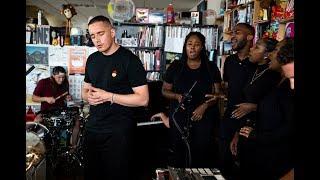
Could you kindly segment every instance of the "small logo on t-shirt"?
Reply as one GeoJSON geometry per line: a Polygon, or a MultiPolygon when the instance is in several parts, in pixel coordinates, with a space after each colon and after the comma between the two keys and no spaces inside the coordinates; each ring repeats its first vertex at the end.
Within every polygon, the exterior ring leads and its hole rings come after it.
{"type": "Polygon", "coordinates": [[[115,70],[113,70],[111,75],[113,76],[111,77],[116,77],[117,75],[117,71],[115,70]]]}

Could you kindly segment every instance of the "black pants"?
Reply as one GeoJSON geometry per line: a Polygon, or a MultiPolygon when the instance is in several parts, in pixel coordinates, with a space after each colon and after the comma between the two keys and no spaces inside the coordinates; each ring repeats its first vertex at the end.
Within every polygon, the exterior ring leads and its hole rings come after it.
{"type": "Polygon", "coordinates": [[[239,168],[236,164],[237,158],[232,155],[230,148],[230,144],[233,138],[233,137],[239,126],[239,120],[232,118],[231,117],[231,113],[233,109],[234,108],[228,108],[225,113],[224,117],[220,123],[219,136],[219,166],[222,173],[225,178],[230,179],[238,179],[239,172],[239,168]]]}
{"type": "Polygon", "coordinates": [[[217,145],[214,138],[214,121],[217,121],[217,119],[213,119],[208,117],[209,116],[205,116],[199,121],[195,122],[191,122],[191,126],[189,130],[189,135],[187,139],[189,144],[191,157],[189,157],[189,153],[187,146],[185,142],[182,138],[182,135],[178,131],[172,121],[170,121],[170,137],[171,145],[169,159],[169,165],[176,167],[185,167],[210,168],[217,167],[217,163],[215,159],[215,153],[217,145]],[[191,159],[191,163],[189,166],[189,158],[191,159]]]}
{"type": "Polygon", "coordinates": [[[122,180],[135,179],[132,166],[131,167],[132,159],[133,145],[134,135],[133,130],[121,130],[106,134],[87,132],[84,139],[84,143],[85,173],[85,180],[102,180],[122,180]]]}
{"type": "Polygon", "coordinates": [[[240,179],[242,180],[246,180],[255,179],[255,175],[256,169],[254,168],[257,168],[255,162],[255,156],[256,158],[255,151],[255,146],[254,142],[244,137],[240,136],[239,138],[238,147],[238,153],[240,164],[240,179]]]}

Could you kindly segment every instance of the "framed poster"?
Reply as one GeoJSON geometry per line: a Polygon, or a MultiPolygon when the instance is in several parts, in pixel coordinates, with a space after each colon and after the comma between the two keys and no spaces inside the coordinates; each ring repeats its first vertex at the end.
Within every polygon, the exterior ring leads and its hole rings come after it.
{"type": "Polygon", "coordinates": [[[29,105],[40,105],[40,103],[33,102],[32,99],[32,95],[34,90],[36,86],[39,81],[40,80],[45,78],[50,77],[49,67],[48,65],[34,64],[35,65],[30,64],[26,64],[26,71],[30,70],[26,76],[26,104],[29,105]],[[31,68],[32,67],[34,68],[31,68]]]}
{"type": "Polygon", "coordinates": [[[68,48],[64,47],[56,46],[49,46],[49,57],[48,55],[49,66],[67,66],[68,64],[67,58],[68,56],[68,48]]]}
{"type": "Polygon", "coordinates": [[[44,45],[26,45],[26,64],[41,64],[48,65],[48,46],[44,45]]]}
{"type": "Polygon", "coordinates": [[[68,51],[68,62],[69,74],[85,74],[85,68],[87,57],[87,48],[85,47],[70,47],[68,51]]]}
{"type": "Polygon", "coordinates": [[[84,75],[81,75],[78,74],[74,75],[70,75],[69,78],[69,89],[70,95],[71,95],[73,100],[81,100],[82,98],[81,94],[83,81],[84,81],[84,75]]]}

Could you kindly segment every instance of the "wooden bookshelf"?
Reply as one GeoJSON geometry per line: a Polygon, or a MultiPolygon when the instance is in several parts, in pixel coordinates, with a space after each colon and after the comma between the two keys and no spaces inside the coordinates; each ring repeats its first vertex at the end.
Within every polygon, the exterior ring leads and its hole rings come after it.
{"type": "Polygon", "coordinates": [[[253,23],[255,24],[259,24],[270,23],[270,20],[259,20],[256,22],[253,23]]]}
{"type": "Polygon", "coordinates": [[[122,47],[129,48],[133,48],[137,50],[157,50],[158,49],[162,50],[165,48],[161,47],[136,47],[128,46],[124,46],[122,47]]]}
{"type": "Polygon", "coordinates": [[[253,16],[253,22],[259,22],[259,17],[258,19],[259,14],[259,10],[261,9],[260,5],[260,1],[256,0],[254,0],[254,4],[253,13],[254,11],[253,16]]]}
{"type": "Polygon", "coordinates": [[[236,9],[240,9],[245,8],[250,4],[254,3],[254,0],[243,4],[242,4],[230,6],[229,5],[228,10],[232,11],[236,9]]]}
{"type": "Polygon", "coordinates": [[[117,28],[116,39],[122,46],[132,51],[135,55],[139,57],[147,73],[147,81],[156,81],[161,80],[162,75],[165,70],[164,48],[165,36],[165,24],[138,23],[120,22],[116,22],[112,24],[117,28]]]}
{"type": "Polygon", "coordinates": [[[285,24],[289,22],[293,22],[294,21],[294,17],[291,17],[291,18],[279,20],[280,25],[281,24],[285,24]]]}
{"type": "Polygon", "coordinates": [[[207,25],[193,24],[194,25],[188,24],[168,24],[164,26],[166,26],[171,27],[169,26],[174,27],[186,27],[190,28],[188,27],[195,28],[216,28],[219,26],[215,25],[207,25]]]}
{"type": "Polygon", "coordinates": [[[223,21],[224,19],[224,15],[221,15],[216,17],[216,21],[223,21]]]}
{"type": "Polygon", "coordinates": [[[113,25],[116,26],[152,26],[150,27],[159,26],[166,26],[166,23],[161,24],[149,23],[142,23],[126,22],[114,22],[113,25]]]}
{"type": "Polygon", "coordinates": [[[252,23],[252,24],[257,21],[255,19],[257,13],[256,12],[256,6],[261,2],[257,0],[252,0],[252,1],[230,7],[228,7],[228,9],[224,14],[224,40],[229,40],[232,34],[232,31],[235,25],[235,23],[242,22],[252,23]],[[242,15],[241,18],[235,21],[234,18],[234,11],[237,10],[238,10],[240,15],[240,10],[242,15]],[[242,12],[245,11],[245,14],[242,12]]]}

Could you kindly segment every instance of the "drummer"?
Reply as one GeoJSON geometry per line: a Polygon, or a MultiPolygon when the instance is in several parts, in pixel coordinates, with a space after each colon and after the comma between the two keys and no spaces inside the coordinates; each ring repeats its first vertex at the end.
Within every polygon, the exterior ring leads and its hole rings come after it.
{"type": "MultiPolygon", "coordinates": [[[[32,101],[41,103],[40,112],[46,112],[54,109],[66,107],[66,101],[70,101],[72,98],[69,92],[69,84],[66,71],[63,67],[59,66],[55,66],[52,71],[52,75],[48,78],[42,79],[38,82],[36,87],[33,93],[32,101]]],[[[70,142],[73,148],[75,148],[78,137],[80,125],[80,121],[78,119],[75,121],[75,125],[72,131],[72,137],[70,142]]],[[[36,117],[34,121],[37,122],[42,122],[41,113],[39,113],[36,117]]]]}

